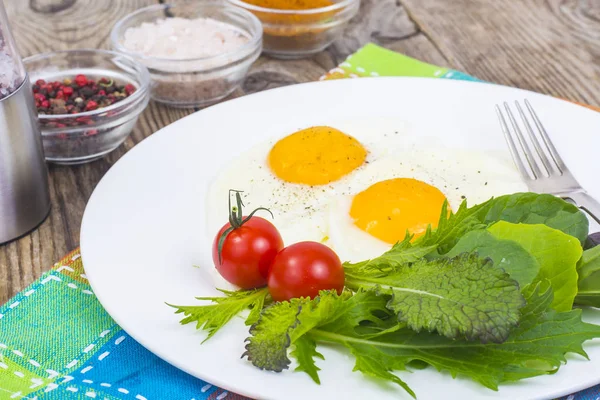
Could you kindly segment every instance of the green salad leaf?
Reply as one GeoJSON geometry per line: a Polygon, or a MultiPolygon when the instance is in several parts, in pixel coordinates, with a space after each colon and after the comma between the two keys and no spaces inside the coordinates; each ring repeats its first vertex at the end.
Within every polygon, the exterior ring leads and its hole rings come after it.
{"type": "Polygon", "coordinates": [[[266,297],[269,293],[267,288],[233,292],[231,291],[220,290],[226,297],[197,297],[198,300],[210,301],[214,304],[205,305],[185,306],[168,305],[176,309],[176,314],[184,314],[185,318],[180,321],[182,325],[196,322],[196,329],[203,329],[209,333],[205,341],[209,339],[235,316],[248,308],[253,308],[245,323],[250,324],[256,322],[264,305],[266,297]]]}
{"type": "MultiPolygon", "coordinates": [[[[374,291],[359,291],[355,296],[339,295],[329,292],[322,292],[321,297],[311,301],[305,299],[294,304],[287,302],[277,303],[265,310],[259,321],[253,326],[245,355],[258,367],[278,371],[282,369],[282,364],[275,364],[276,369],[271,369],[270,354],[277,354],[278,358],[291,347],[296,346],[292,354],[298,359],[310,360],[318,357],[314,343],[331,343],[340,345],[348,349],[356,359],[354,370],[395,383],[414,396],[414,392],[393,372],[408,369],[413,365],[421,366],[427,364],[441,371],[446,371],[455,376],[466,376],[495,391],[500,383],[553,373],[566,361],[565,354],[572,352],[588,357],[582,347],[583,342],[600,336],[600,326],[581,322],[581,310],[558,312],[552,309],[553,296],[550,284],[545,281],[532,288],[527,299],[527,305],[522,308],[520,322],[504,343],[487,343],[447,338],[433,333],[417,332],[397,322],[386,306],[386,296],[374,291]],[[361,304],[364,299],[368,307],[361,304]],[[311,340],[304,341],[305,336],[311,340]]],[[[306,366],[312,361],[302,361],[304,370],[312,376],[318,374],[317,368],[306,371],[306,366]]]]}
{"type": "Polygon", "coordinates": [[[581,245],[586,242],[589,230],[589,221],[584,213],[576,206],[558,197],[548,194],[538,194],[530,192],[503,196],[490,200],[491,207],[485,216],[484,222],[488,224],[500,221],[527,224],[542,224],[561,231],[578,239],[581,245]]]}
{"type": "Polygon", "coordinates": [[[501,220],[487,229],[496,238],[513,241],[520,245],[536,259],[540,267],[538,275],[533,282],[548,280],[552,286],[554,297],[552,307],[558,311],[567,311],[571,309],[578,289],[578,277],[576,265],[582,254],[582,248],[580,243],[575,237],[541,224],[534,225],[509,223],[501,220]]]}
{"type": "Polygon", "coordinates": [[[452,214],[445,204],[437,228],[414,240],[410,234],[379,257],[359,263],[344,263],[347,290],[339,294],[334,291],[322,291],[316,299],[303,298],[271,303],[267,288],[234,292],[223,291],[224,297],[199,298],[213,304],[194,306],[170,306],[185,316],[181,324],[196,323],[196,328],[208,331],[208,339],[240,312],[251,309],[245,324],[251,325],[243,356],[260,369],[278,372],[288,369],[293,359],[297,362],[296,371],[304,372],[320,384],[318,359],[324,359],[318,348],[321,343],[334,344],[349,351],[355,358],[354,371],[397,384],[415,398],[415,394],[399,375],[399,371],[431,367],[458,376],[467,377],[493,390],[503,383],[556,372],[565,361],[565,353],[575,353],[588,357],[581,346],[585,341],[600,337],[600,327],[581,321],[581,310],[572,310],[573,303],[600,307],[600,246],[582,250],[589,229],[587,217],[574,206],[557,197],[532,193],[520,193],[499,197],[469,208],[465,202],[452,214]]]}
{"type": "Polygon", "coordinates": [[[478,230],[469,232],[462,237],[458,242],[445,256],[448,257],[454,257],[462,253],[468,253],[477,252],[480,257],[492,259],[495,265],[509,274],[511,278],[517,281],[522,288],[534,281],[540,271],[540,266],[535,257],[534,257],[520,245],[513,241],[500,239],[491,234],[488,230],[478,230]]]}
{"type": "MultiPolygon", "coordinates": [[[[247,340],[245,356],[258,368],[279,372],[288,368],[291,362],[287,355],[288,348],[309,331],[319,326],[332,326],[336,329],[351,329],[363,321],[376,320],[376,316],[371,313],[382,310],[386,315],[390,315],[385,306],[388,299],[371,292],[360,291],[354,295],[350,292],[346,291],[339,295],[334,291],[322,291],[318,297],[313,300],[305,298],[276,303],[264,309],[259,320],[250,329],[250,336],[247,340]]],[[[299,360],[316,356],[309,343],[303,343],[292,353],[299,360]]],[[[307,362],[303,362],[301,367],[312,370],[307,362]]]]}
{"type": "Polygon", "coordinates": [[[459,239],[466,233],[475,230],[485,228],[499,221],[528,224],[543,224],[575,237],[583,244],[588,237],[589,223],[586,216],[575,206],[553,195],[531,193],[527,192],[497,197],[468,209],[465,201],[455,213],[451,214],[449,218],[445,218],[446,213],[443,209],[437,230],[429,232],[414,243],[418,246],[425,246],[437,244],[439,253],[444,254],[454,247],[459,239]]]}
{"type": "MultiPolygon", "coordinates": [[[[303,299],[292,299],[291,301],[277,303],[263,310],[259,319],[256,323],[251,326],[250,333],[252,336],[247,339],[246,350],[243,354],[254,365],[259,368],[271,371],[280,372],[288,368],[291,362],[288,357],[287,350],[292,343],[291,334],[296,327],[301,323],[298,316],[302,312],[303,308],[310,305],[310,301],[303,299]]],[[[328,298],[324,297],[318,299],[326,302],[328,298]]]]}
{"type": "Polygon", "coordinates": [[[496,390],[501,382],[513,381],[544,374],[550,374],[556,372],[562,363],[566,361],[564,355],[571,352],[586,356],[582,346],[584,341],[600,336],[600,327],[582,322],[580,310],[558,313],[551,308],[552,292],[546,285],[547,290],[536,288],[528,299],[528,304],[523,308],[520,324],[503,344],[490,343],[486,344],[461,340],[452,340],[438,335],[427,333],[418,333],[406,328],[374,338],[366,339],[361,337],[354,331],[330,333],[320,329],[311,332],[311,336],[318,341],[334,342],[346,345],[355,356],[359,354],[365,357],[375,358],[387,371],[404,369],[409,362],[417,360],[424,362],[442,371],[448,371],[454,376],[460,375],[467,376],[489,388],[496,390]]]}
{"type": "Polygon", "coordinates": [[[578,267],[579,278],[577,295],[575,299],[575,303],[581,305],[586,305],[596,307],[600,307],[600,246],[595,246],[583,252],[581,259],[579,262],[578,267]]]}
{"type": "Polygon", "coordinates": [[[378,275],[383,271],[391,272],[395,269],[424,258],[428,254],[436,250],[437,245],[421,246],[413,246],[411,243],[412,236],[408,235],[403,241],[397,243],[389,250],[376,258],[357,263],[344,263],[344,268],[348,271],[361,275],[370,274],[378,275]]]}
{"type": "Polygon", "coordinates": [[[324,356],[316,350],[317,344],[310,336],[306,335],[298,338],[294,343],[295,349],[289,354],[297,360],[298,365],[294,371],[301,371],[305,372],[318,384],[320,384],[320,379],[318,373],[319,369],[315,363],[315,357],[324,360],[324,356]]]}
{"type": "MultiPolygon", "coordinates": [[[[411,242],[411,237],[407,237],[381,256],[364,262],[353,264],[345,263],[345,268],[354,270],[361,269],[363,274],[369,271],[376,273],[378,269],[388,269],[396,268],[406,263],[414,262],[423,257],[433,258],[445,255],[452,250],[465,235],[485,229],[500,221],[527,224],[543,224],[577,238],[582,243],[586,240],[589,227],[589,222],[584,214],[575,206],[557,197],[547,194],[525,193],[519,193],[497,197],[469,208],[465,200],[455,213],[448,213],[447,204],[444,205],[437,228],[433,230],[429,229],[425,235],[411,242]]],[[[524,277],[516,276],[517,281],[524,277]]],[[[459,254],[454,251],[453,255],[459,254]]],[[[524,267],[521,272],[525,272],[524,267]]]]}
{"type": "Polygon", "coordinates": [[[379,276],[354,274],[351,270],[346,277],[346,286],[354,290],[376,288],[381,292],[392,296],[386,307],[398,314],[398,321],[405,322],[412,329],[418,332],[422,330],[435,331],[449,338],[465,337],[470,340],[501,342],[507,338],[510,331],[517,323],[520,315],[519,310],[525,304],[517,282],[509,277],[501,268],[495,267],[490,259],[482,259],[476,254],[465,253],[453,258],[444,258],[431,261],[421,260],[390,273],[379,276]]]}

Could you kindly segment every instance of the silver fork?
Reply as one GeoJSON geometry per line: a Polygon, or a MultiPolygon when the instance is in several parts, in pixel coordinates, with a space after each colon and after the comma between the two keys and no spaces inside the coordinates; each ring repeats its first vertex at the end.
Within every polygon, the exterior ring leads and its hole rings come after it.
{"type": "Polygon", "coordinates": [[[534,130],[528,118],[520,104],[516,100],[515,105],[523,125],[535,150],[535,155],[531,150],[530,146],[514,116],[508,103],[503,103],[504,113],[500,106],[496,104],[496,111],[509,148],[514,161],[529,189],[534,192],[552,194],[569,201],[585,211],[600,224],[600,203],[589,195],[575,179],[561,158],[529,101],[525,100],[524,103],[536,129],[534,130]],[[518,150],[517,143],[521,150],[518,150]]]}

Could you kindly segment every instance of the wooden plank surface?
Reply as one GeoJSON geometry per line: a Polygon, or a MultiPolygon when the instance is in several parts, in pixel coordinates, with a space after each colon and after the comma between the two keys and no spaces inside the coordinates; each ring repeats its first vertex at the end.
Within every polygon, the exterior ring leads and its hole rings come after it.
{"type": "MultiPolygon", "coordinates": [[[[490,0],[363,0],[360,13],[353,20],[341,39],[328,49],[309,59],[284,61],[261,57],[253,67],[244,84],[233,96],[238,96],[285,85],[315,80],[367,42],[373,42],[425,61],[462,70],[488,80],[600,105],[600,6],[596,0],[519,0],[501,2],[490,0]]],[[[18,240],[0,247],[0,304],[34,280],[64,255],[78,246],[81,220],[86,203],[94,188],[103,175],[123,154],[153,132],[194,111],[170,108],[151,102],[126,142],[106,158],[84,166],[68,167],[50,166],[50,181],[52,204],[51,214],[38,230],[18,240]]],[[[4,0],[13,31],[23,56],[50,50],[92,47],[109,48],[108,36],[113,25],[119,18],[140,7],[158,2],[153,0],[4,0]]]]}
{"type": "Polygon", "coordinates": [[[429,0],[402,0],[412,19],[435,44],[455,68],[468,72],[482,79],[600,106],[600,0],[516,0],[504,1],[482,0],[457,0],[451,1],[429,0]]]}
{"type": "MultiPolygon", "coordinates": [[[[87,165],[70,167],[50,166],[50,183],[52,203],[52,213],[39,229],[21,239],[0,247],[0,303],[4,302],[34,280],[67,253],[79,245],[80,225],[85,205],[96,185],[104,174],[123,154],[152,133],[194,111],[166,107],[152,102],[140,118],[132,134],[120,148],[105,158],[87,165]]],[[[262,56],[252,68],[244,84],[233,96],[238,96],[285,85],[315,80],[338,64],[348,55],[370,41],[392,46],[429,62],[446,62],[434,45],[429,42],[409,18],[403,7],[394,0],[364,0],[359,15],[352,22],[341,40],[327,50],[309,59],[289,61],[282,61],[262,56]]],[[[110,48],[108,37],[112,27],[116,21],[135,9],[159,2],[151,0],[67,0],[5,0],[7,10],[22,56],[53,50],[90,47],[110,48]],[[67,7],[60,7],[66,1],[67,7]]]]}

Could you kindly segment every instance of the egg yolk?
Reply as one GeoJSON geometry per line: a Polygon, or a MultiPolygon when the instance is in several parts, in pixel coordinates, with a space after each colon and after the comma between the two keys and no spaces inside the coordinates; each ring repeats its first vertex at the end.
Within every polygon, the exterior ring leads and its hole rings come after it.
{"type": "Polygon", "coordinates": [[[364,231],[377,238],[388,243],[393,244],[404,239],[407,232],[413,234],[415,238],[424,234],[429,226],[436,228],[438,224],[443,204],[446,198],[442,192],[433,186],[418,180],[407,178],[398,178],[378,182],[356,195],[353,199],[349,215],[354,219],[354,224],[364,231]]]}
{"type": "Polygon", "coordinates": [[[284,181],[309,185],[323,185],[337,180],[360,166],[365,162],[367,151],[356,139],[334,128],[326,126],[318,126],[302,130],[286,137],[277,142],[270,151],[268,158],[269,165],[274,174],[284,181]]]}

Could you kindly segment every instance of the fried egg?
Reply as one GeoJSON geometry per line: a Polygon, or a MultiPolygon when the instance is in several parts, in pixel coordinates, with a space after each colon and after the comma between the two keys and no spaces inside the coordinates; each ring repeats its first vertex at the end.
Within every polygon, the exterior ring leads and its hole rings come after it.
{"type": "Polygon", "coordinates": [[[342,260],[356,262],[376,257],[390,248],[395,243],[404,239],[407,232],[417,238],[425,233],[428,226],[437,227],[441,215],[443,203],[447,201],[449,210],[457,210],[464,200],[471,206],[486,201],[493,197],[527,190],[511,160],[492,153],[438,148],[413,150],[409,152],[389,154],[371,163],[353,176],[353,193],[332,199],[329,209],[328,238],[327,244],[334,249],[342,260]]]}
{"type": "Polygon", "coordinates": [[[355,171],[366,165],[368,152],[364,146],[353,137],[332,127],[324,126],[317,126],[301,130],[276,141],[271,141],[261,144],[239,157],[224,171],[217,178],[209,190],[208,205],[208,224],[210,232],[216,232],[228,218],[227,198],[229,189],[241,190],[246,212],[261,207],[266,207],[273,213],[274,221],[286,243],[292,243],[303,240],[321,241],[327,234],[327,207],[331,198],[336,196],[342,183],[347,181],[355,171]]]}
{"type": "MultiPolygon", "coordinates": [[[[404,237],[408,231],[417,237],[423,234],[430,224],[434,229],[439,220],[443,204],[447,201],[449,209],[456,210],[466,198],[471,206],[496,196],[528,190],[509,158],[493,153],[431,146],[436,142],[410,136],[402,125],[397,123],[384,129],[368,123],[343,123],[335,127],[317,126],[294,132],[282,133],[282,138],[260,144],[240,156],[216,177],[208,192],[207,217],[209,234],[213,236],[228,219],[227,201],[230,189],[241,190],[246,214],[259,207],[267,207],[273,214],[272,221],[280,232],[286,245],[305,240],[321,242],[333,248],[343,261],[357,262],[378,256],[404,237]]],[[[270,220],[269,213],[257,213],[270,220]]]]}

